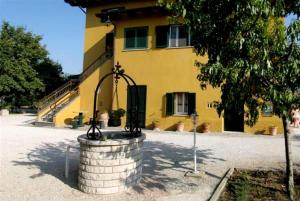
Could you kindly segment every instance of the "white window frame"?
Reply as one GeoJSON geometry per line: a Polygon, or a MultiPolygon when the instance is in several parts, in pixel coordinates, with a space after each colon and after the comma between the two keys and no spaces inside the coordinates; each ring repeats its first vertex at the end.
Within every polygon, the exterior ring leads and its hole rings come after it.
{"type": "Polygon", "coordinates": [[[179,27],[182,27],[182,25],[170,25],[169,28],[168,44],[169,49],[170,48],[183,47],[187,47],[191,46],[191,37],[190,30],[188,30],[188,38],[187,45],[185,46],[179,46],[179,27]],[[176,35],[175,42],[175,46],[171,46],[171,42],[172,38],[171,39],[172,32],[171,34],[172,27],[174,28],[175,26],[176,30],[176,35]]]}
{"type": "Polygon", "coordinates": [[[175,108],[174,106],[174,114],[177,115],[188,115],[188,107],[189,109],[188,100],[188,93],[181,92],[183,93],[177,92],[179,93],[175,93],[174,104],[175,108]],[[187,102],[187,109],[186,107],[187,111],[186,112],[178,112],[178,96],[179,94],[183,94],[183,98],[182,103],[183,111],[184,111],[186,102],[187,102]]]}

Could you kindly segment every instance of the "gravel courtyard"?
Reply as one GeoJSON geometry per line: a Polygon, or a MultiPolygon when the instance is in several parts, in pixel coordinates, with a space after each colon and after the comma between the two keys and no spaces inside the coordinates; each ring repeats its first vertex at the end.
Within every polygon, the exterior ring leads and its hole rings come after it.
{"type": "MultiPolygon", "coordinates": [[[[183,177],[184,173],[192,169],[193,152],[191,148],[193,143],[193,135],[189,133],[159,132],[145,131],[147,136],[144,148],[144,155],[143,178],[140,185],[136,187],[129,192],[107,196],[97,196],[84,194],[77,189],[78,151],[72,150],[71,157],[69,179],[64,179],[64,169],[65,149],[68,144],[77,145],[76,137],[85,132],[80,130],[49,128],[39,128],[30,126],[29,123],[35,119],[34,115],[27,114],[23,115],[12,115],[0,118],[0,200],[10,201],[37,200],[55,201],[62,200],[82,201],[86,200],[113,201],[176,201],[196,201],[207,200],[218,182],[228,168],[233,167],[243,168],[284,169],[285,165],[284,148],[284,141],[282,136],[271,136],[236,134],[197,134],[197,140],[199,168],[206,173],[201,179],[183,177]]],[[[293,157],[296,168],[300,169],[300,134],[299,129],[294,129],[292,139],[293,157]]]]}

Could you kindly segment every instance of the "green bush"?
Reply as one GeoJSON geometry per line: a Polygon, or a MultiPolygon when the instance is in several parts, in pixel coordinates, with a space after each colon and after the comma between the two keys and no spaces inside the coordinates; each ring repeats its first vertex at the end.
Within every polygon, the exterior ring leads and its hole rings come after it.
{"type": "Polygon", "coordinates": [[[248,179],[246,174],[242,174],[242,175],[235,179],[235,181],[231,182],[229,187],[230,189],[230,191],[232,191],[236,200],[239,201],[247,201],[248,199],[248,194],[250,190],[249,180],[248,179]]]}
{"type": "Polygon", "coordinates": [[[120,108],[116,110],[112,110],[109,115],[111,117],[109,118],[115,119],[119,119],[125,115],[126,111],[124,109],[120,108]]]}

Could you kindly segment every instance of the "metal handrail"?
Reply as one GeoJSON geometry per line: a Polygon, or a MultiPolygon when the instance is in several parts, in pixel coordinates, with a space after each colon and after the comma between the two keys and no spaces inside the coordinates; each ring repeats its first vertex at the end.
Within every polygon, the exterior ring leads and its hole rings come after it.
{"type": "Polygon", "coordinates": [[[57,102],[61,100],[65,95],[66,94],[70,92],[76,88],[78,89],[79,84],[87,77],[96,69],[106,61],[112,57],[114,52],[110,51],[106,51],[98,57],[88,66],[85,69],[80,75],[78,79],[73,79],[69,81],[45,97],[40,100],[36,106],[40,109],[38,110],[43,110],[45,108],[50,105],[50,111],[55,110],[57,106],[57,102]]]}
{"type": "Polygon", "coordinates": [[[83,72],[81,73],[79,78],[81,83],[91,72],[92,72],[106,61],[112,57],[113,56],[113,52],[111,51],[107,51],[105,52],[95,59],[96,60],[92,62],[89,66],[85,68],[83,72]]]}
{"type": "Polygon", "coordinates": [[[69,102],[75,97],[79,94],[79,89],[77,86],[76,88],[68,92],[71,94],[66,98],[63,98],[66,96],[63,96],[58,100],[50,105],[50,109],[49,113],[51,111],[55,111],[55,113],[58,112],[57,109],[57,102],[60,101],[60,104],[59,105],[63,104],[67,102],[69,102]]]}
{"type": "Polygon", "coordinates": [[[57,101],[63,96],[67,93],[71,91],[76,83],[75,80],[71,80],[69,81],[54,91],[44,98],[39,101],[37,105],[40,110],[44,108],[50,104],[57,101]]]}

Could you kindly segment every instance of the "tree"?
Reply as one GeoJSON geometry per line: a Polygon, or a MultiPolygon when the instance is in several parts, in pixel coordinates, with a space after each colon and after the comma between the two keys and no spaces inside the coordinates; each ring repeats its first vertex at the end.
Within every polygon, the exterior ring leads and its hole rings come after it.
{"type": "Polygon", "coordinates": [[[38,78],[43,81],[44,85],[45,83],[45,91],[38,96],[40,97],[44,96],[50,93],[66,82],[66,79],[64,74],[62,70],[62,66],[59,63],[55,62],[48,58],[45,58],[43,62],[34,67],[38,74],[38,78]]]}
{"type": "MultiPolygon", "coordinates": [[[[192,35],[195,51],[200,55],[208,55],[208,64],[196,63],[200,68],[200,72],[198,76],[199,81],[211,84],[214,87],[221,89],[221,100],[218,105],[217,110],[220,116],[226,108],[234,108],[239,109],[241,105],[245,105],[247,109],[248,117],[244,122],[252,127],[257,122],[259,115],[259,111],[268,104],[273,103],[274,113],[281,118],[283,123],[286,154],[286,161],[287,185],[290,199],[294,201],[293,165],[291,155],[288,125],[289,111],[292,105],[300,108],[300,96],[296,94],[296,90],[300,85],[300,49],[297,43],[297,36],[299,39],[300,27],[299,17],[300,11],[300,0],[179,0],[167,3],[161,2],[164,5],[173,13],[172,20],[179,21],[184,24],[190,29],[192,35]],[[286,29],[283,18],[290,14],[297,15],[298,19],[291,23],[286,29]]],[[[240,110],[240,114],[245,112],[240,110]]]]}
{"type": "Polygon", "coordinates": [[[23,27],[14,27],[5,21],[1,26],[0,35],[0,98],[2,106],[3,103],[14,106],[27,105],[31,105],[37,98],[61,84],[63,79],[61,67],[59,64],[52,61],[48,58],[48,53],[45,47],[41,45],[42,37],[26,31],[23,27]]]}

